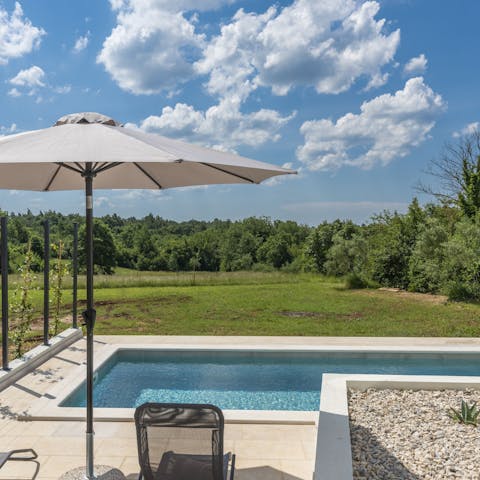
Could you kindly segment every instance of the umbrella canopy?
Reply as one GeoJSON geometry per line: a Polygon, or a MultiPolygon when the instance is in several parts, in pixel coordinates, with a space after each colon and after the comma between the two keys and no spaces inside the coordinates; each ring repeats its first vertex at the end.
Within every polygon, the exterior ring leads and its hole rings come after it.
{"type": "Polygon", "coordinates": [[[7,136],[0,139],[0,188],[50,191],[84,189],[86,184],[80,174],[86,169],[86,164],[91,163],[95,178],[95,187],[101,189],[163,189],[182,186],[242,183],[258,183],[272,176],[295,173],[289,170],[265,163],[152,134],[125,128],[110,118],[98,114],[87,113],[68,115],[61,118],[54,127],[7,136]]]}
{"type": "Polygon", "coordinates": [[[290,170],[234,155],[123,127],[113,119],[97,113],[79,113],[65,116],[59,119],[53,127],[7,136],[0,139],[0,189],[48,191],[85,189],[86,205],[87,309],[83,312],[87,333],[87,379],[86,477],[90,480],[95,478],[93,462],[93,333],[96,313],[94,309],[93,290],[93,183],[99,189],[161,189],[199,185],[243,183],[258,183],[273,176],[296,173],[290,170]]]}

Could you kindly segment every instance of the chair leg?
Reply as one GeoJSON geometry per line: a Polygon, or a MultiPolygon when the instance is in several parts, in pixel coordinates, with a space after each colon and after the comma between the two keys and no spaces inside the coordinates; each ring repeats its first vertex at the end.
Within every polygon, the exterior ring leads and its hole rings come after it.
{"type": "Polygon", "coordinates": [[[230,469],[231,469],[230,474],[230,480],[234,480],[235,462],[235,458],[236,458],[235,454],[232,454],[231,464],[230,469]]]}
{"type": "Polygon", "coordinates": [[[40,467],[40,463],[36,460],[38,457],[37,453],[32,449],[17,449],[10,451],[10,455],[7,461],[29,461],[35,464],[35,471],[32,477],[32,480],[35,480],[39,472],[40,467]],[[28,453],[31,455],[27,456],[21,455],[22,454],[28,453]],[[21,456],[14,456],[18,454],[21,456]]]}

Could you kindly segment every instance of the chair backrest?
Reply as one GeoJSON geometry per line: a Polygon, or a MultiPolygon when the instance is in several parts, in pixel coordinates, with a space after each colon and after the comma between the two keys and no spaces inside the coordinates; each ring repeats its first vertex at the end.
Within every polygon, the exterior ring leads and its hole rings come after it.
{"type": "Polygon", "coordinates": [[[135,414],[139,460],[140,466],[145,480],[193,480],[191,472],[195,469],[195,479],[208,480],[223,480],[223,446],[224,418],[220,409],[214,405],[202,404],[145,403],[137,408],[135,414]]]}

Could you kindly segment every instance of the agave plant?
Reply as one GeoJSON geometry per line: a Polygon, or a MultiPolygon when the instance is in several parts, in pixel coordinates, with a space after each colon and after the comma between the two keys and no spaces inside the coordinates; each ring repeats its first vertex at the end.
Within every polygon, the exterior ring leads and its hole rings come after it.
{"type": "Polygon", "coordinates": [[[451,407],[448,412],[449,416],[460,423],[469,424],[469,425],[478,426],[478,418],[480,414],[480,410],[476,407],[476,402],[470,405],[464,400],[462,400],[461,407],[459,410],[457,410],[451,407]]]}

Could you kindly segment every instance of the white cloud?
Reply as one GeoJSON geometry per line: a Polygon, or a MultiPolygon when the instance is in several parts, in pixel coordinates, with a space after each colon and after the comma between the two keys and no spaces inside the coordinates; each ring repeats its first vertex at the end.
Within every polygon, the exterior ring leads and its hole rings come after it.
{"type": "Polygon", "coordinates": [[[17,88],[13,88],[8,91],[8,95],[14,98],[20,97],[22,94],[17,88]]]}
{"type": "MultiPolygon", "coordinates": [[[[110,5],[117,13],[117,24],[105,41],[102,49],[97,58],[97,62],[103,64],[106,70],[121,88],[135,94],[152,94],[174,89],[194,75],[192,63],[199,56],[205,36],[196,34],[194,24],[184,17],[183,11],[193,6],[195,2],[185,0],[178,2],[158,0],[113,0],[110,5]]],[[[212,0],[205,2],[207,6],[214,6],[224,2],[212,0]]]]}
{"type": "Polygon", "coordinates": [[[17,58],[29,53],[40,45],[41,39],[46,32],[41,28],[36,27],[32,25],[31,21],[23,16],[23,12],[20,3],[16,2],[14,10],[10,16],[6,10],[0,8],[0,64],[6,64],[11,58],[17,58]]]}
{"type": "Polygon", "coordinates": [[[467,124],[462,130],[455,132],[451,135],[455,138],[459,138],[465,136],[467,136],[479,131],[480,129],[480,123],[478,122],[474,122],[467,124]]]}
{"type": "Polygon", "coordinates": [[[376,19],[380,7],[377,1],[359,2],[355,0],[295,0],[288,8],[272,7],[263,13],[247,13],[240,8],[230,22],[222,26],[220,34],[210,39],[195,31],[196,11],[213,9],[234,0],[181,0],[174,2],[163,0],[110,0],[111,7],[117,13],[117,24],[105,41],[97,59],[120,87],[135,94],[152,94],[164,91],[175,91],[181,84],[198,75],[208,75],[207,88],[211,94],[222,97],[234,94],[243,100],[258,86],[270,87],[275,95],[285,95],[292,88],[299,85],[314,86],[319,93],[339,93],[347,90],[360,78],[365,78],[369,89],[385,84],[389,76],[380,70],[393,60],[400,38],[399,30],[386,32],[384,19],[376,19]],[[189,19],[185,16],[188,11],[193,12],[189,19]]]}
{"type": "Polygon", "coordinates": [[[336,94],[348,90],[361,76],[369,79],[369,88],[383,84],[388,78],[381,71],[382,67],[392,61],[400,40],[399,30],[384,34],[385,19],[375,20],[380,7],[374,0],[361,3],[351,0],[331,0],[325,1],[295,0],[293,4],[280,10],[274,7],[269,8],[264,14],[249,13],[239,10],[234,17],[232,22],[222,27],[220,35],[214,38],[205,48],[203,58],[196,64],[197,72],[210,75],[207,86],[210,93],[218,95],[230,95],[233,91],[242,98],[258,86],[270,87],[275,95],[286,95],[292,87],[300,85],[314,86],[318,93],[336,94]]]}
{"type": "Polygon", "coordinates": [[[17,133],[18,131],[17,125],[14,123],[12,123],[9,127],[1,126],[0,127],[0,136],[8,135],[10,134],[17,133]]]}
{"type": "Polygon", "coordinates": [[[74,53],[78,53],[82,51],[87,48],[89,42],[90,36],[90,31],[86,31],[88,32],[83,36],[81,36],[77,39],[73,48],[74,53]]]}
{"type": "Polygon", "coordinates": [[[333,170],[345,165],[369,168],[376,164],[385,165],[397,158],[406,156],[414,147],[425,141],[438,116],[446,107],[443,99],[425,84],[421,76],[407,80],[404,89],[391,94],[384,94],[362,104],[359,114],[349,113],[340,118],[335,122],[329,119],[324,119],[304,122],[300,130],[305,138],[305,143],[297,149],[297,157],[311,170],[333,170]]]}
{"type": "Polygon", "coordinates": [[[163,108],[161,116],[149,116],[141,123],[140,128],[146,131],[153,132],[167,136],[171,136],[225,150],[231,150],[240,145],[258,146],[268,141],[277,141],[280,137],[278,132],[293,116],[282,117],[277,111],[265,109],[249,113],[241,113],[240,108],[240,102],[236,99],[221,99],[218,105],[213,106],[204,112],[195,110],[192,106],[180,103],[176,104],[174,108],[170,107],[163,108]]]}
{"type": "Polygon", "coordinates": [[[10,83],[16,86],[27,87],[44,87],[45,85],[44,81],[45,73],[42,68],[37,66],[33,66],[28,69],[22,70],[14,77],[9,80],[10,83]]]}
{"type": "Polygon", "coordinates": [[[49,85],[45,79],[46,75],[43,69],[38,66],[33,66],[27,69],[19,71],[16,76],[10,79],[9,83],[16,86],[7,93],[10,97],[19,97],[23,95],[27,95],[31,97],[36,96],[35,103],[40,103],[44,101],[43,97],[38,93],[50,90],[57,94],[65,95],[71,92],[71,85],[55,86],[49,85]]]}
{"type": "Polygon", "coordinates": [[[389,78],[389,74],[388,73],[384,73],[384,74],[379,73],[374,75],[373,75],[368,83],[364,89],[364,91],[368,91],[372,89],[381,87],[387,83],[389,78]]]}
{"type": "Polygon", "coordinates": [[[427,67],[428,60],[422,52],[418,57],[414,57],[410,59],[407,63],[404,68],[404,74],[421,74],[425,72],[427,67]]]}
{"type": "Polygon", "coordinates": [[[59,86],[53,87],[53,91],[56,93],[61,94],[67,94],[71,92],[71,85],[65,85],[63,86],[59,86]]]}
{"type": "Polygon", "coordinates": [[[111,208],[115,207],[115,204],[111,201],[109,197],[103,196],[99,196],[94,198],[94,207],[99,208],[104,207],[111,208]]]}

